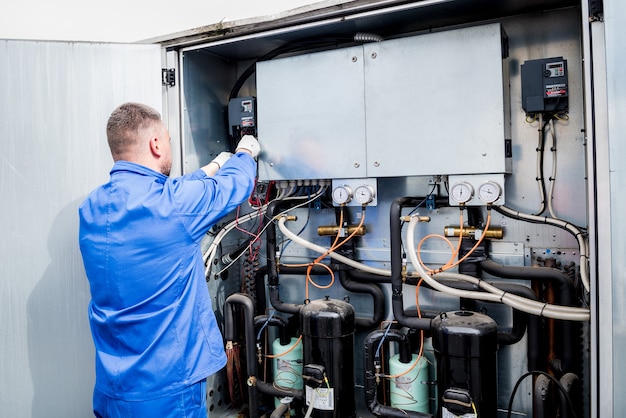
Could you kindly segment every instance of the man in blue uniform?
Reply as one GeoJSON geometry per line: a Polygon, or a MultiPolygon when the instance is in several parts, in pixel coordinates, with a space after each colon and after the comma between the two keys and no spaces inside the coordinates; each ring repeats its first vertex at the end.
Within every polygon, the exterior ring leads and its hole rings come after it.
{"type": "Polygon", "coordinates": [[[247,199],[253,189],[259,145],[254,137],[246,136],[240,141],[234,155],[223,153],[207,165],[190,174],[176,178],[169,178],[172,161],[169,133],[158,112],[142,104],[126,103],[114,110],[107,123],[107,139],[115,163],[110,173],[110,181],[93,191],[79,207],[80,226],[79,241],[92,298],[89,308],[89,319],[96,352],[96,379],[93,402],[96,417],[206,417],[206,377],[220,370],[227,363],[222,340],[206,285],[200,242],[207,230],[221,218],[247,199]]]}

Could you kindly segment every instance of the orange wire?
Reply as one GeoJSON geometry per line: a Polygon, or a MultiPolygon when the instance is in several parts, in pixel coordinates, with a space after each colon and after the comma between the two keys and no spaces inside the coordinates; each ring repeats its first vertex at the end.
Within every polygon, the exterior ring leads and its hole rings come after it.
{"type": "Polygon", "coordinates": [[[487,219],[482,233],[480,238],[479,239],[469,252],[462,258],[455,263],[452,267],[453,267],[459,264],[472,254],[473,252],[482,242],[483,241],[490,224],[491,216],[491,211],[492,210],[488,209],[487,219]]]}
{"type": "MultiPolygon", "coordinates": [[[[333,270],[327,265],[320,262],[334,251],[342,246],[356,235],[356,234],[364,224],[365,216],[365,208],[363,207],[361,219],[359,224],[350,235],[340,242],[338,242],[340,237],[339,230],[333,242],[328,250],[327,250],[313,261],[308,263],[294,264],[282,264],[280,265],[291,267],[307,267],[305,287],[305,299],[309,300],[309,283],[319,289],[325,289],[330,288],[334,284],[335,278],[333,270]],[[330,283],[326,285],[319,285],[312,279],[310,274],[315,264],[324,267],[330,273],[331,279],[330,283]]],[[[342,227],[344,214],[344,206],[341,206],[340,217],[338,224],[339,229],[342,227]]]]}
{"type": "Polygon", "coordinates": [[[463,238],[462,234],[463,230],[463,216],[461,210],[460,229],[459,239],[456,251],[453,250],[453,246],[450,240],[443,236],[438,234],[430,234],[422,238],[418,244],[417,253],[418,259],[426,271],[430,273],[437,273],[445,271],[457,266],[471,255],[475,250],[483,241],[490,224],[491,216],[491,210],[489,207],[488,210],[487,219],[480,238],[472,248],[471,250],[466,253],[463,257],[455,262],[453,262],[454,258],[458,256],[461,244],[463,238]],[[424,242],[429,239],[435,237],[443,239],[450,247],[453,251],[452,255],[448,262],[441,267],[435,270],[426,267],[421,257],[421,248],[424,242]]]}
{"type": "Polygon", "coordinates": [[[264,357],[269,358],[277,358],[285,355],[292,351],[301,341],[302,339],[302,335],[300,335],[298,339],[294,344],[294,345],[287,350],[282,353],[272,355],[268,354],[264,357]]]}
{"type": "MultiPolygon", "coordinates": [[[[421,239],[418,245],[417,252],[417,256],[420,263],[421,263],[425,270],[429,272],[433,272],[436,270],[433,270],[425,266],[425,265],[421,258],[421,248],[424,243],[427,239],[434,238],[439,238],[443,240],[447,243],[450,248],[451,251],[454,251],[454,247],[451,241],[446,237],[442,235],[438,234],[430,234],[428,235],[427,235],[421,239]]],[[[450,261],[447,262],[450,263],[450,261]]]]}
{"type": "MultiPolygon", "coordinates": [[[[351,234],[342,241],[338,243],[340,235],[339,230],[330,248],[312,262],[307,264],[305,292],[305,298],[309,300],[309,283],[319,289],[326,289],[332,287],[336,278],[331,268],[325,264],[320,262],[331,253],[342,246],[356,235],[364,223],[365,218],[364,207],[362,211],[361,221],[351,234]],[[312,279],[310,273],[315,265],[320,265],[329,271],[331,278],[330,284],[325,285],[319,285],[312,279]]],[[[344,208],[342,205],[339,219],[338,228],[341,228],[343,223],[344,208]]]]}
{"type": "MultiPolygon", "coordinates": [[[[384,376],[388,379],[394,379],[405,375],[412,371],[416,367],[420,360],[423,354],[424,338],[424,330],[420,330],[420,349],[417,356],[416,361],[412,364],[410,368],[401,373],[394,375],[384,376]]],[[[423,281],[423,278],[421,278],[416,286],[416,306],[419,319],[422,318],[421,311],[419,304],[419,290],[421,285],[423,281]]]]}

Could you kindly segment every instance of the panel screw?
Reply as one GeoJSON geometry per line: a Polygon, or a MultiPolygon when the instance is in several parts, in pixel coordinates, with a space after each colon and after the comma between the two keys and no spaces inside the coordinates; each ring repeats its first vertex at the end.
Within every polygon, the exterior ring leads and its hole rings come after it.
{"type": "Polygon", "coordinates": [[[372,52],[371,54],[371,58],[374,59],[377,57],[377,53],[376,52],[372,52]]]}
{"type": "Polygon", "coordinates": [[[380,163],[377,161],[373,163],[374,167],[379,167],[380,163]]]}
{"type": "Polygon", "coordinates": [[[355,168],[359,168],[360,166],[361,165],[357,162],[355,162],[354,165],[355,168]]]}
{"type": "Polygon", "coordinates": [[[358,58],[355,56],[352,57],[352,62],[357,62],[358,58]]]}

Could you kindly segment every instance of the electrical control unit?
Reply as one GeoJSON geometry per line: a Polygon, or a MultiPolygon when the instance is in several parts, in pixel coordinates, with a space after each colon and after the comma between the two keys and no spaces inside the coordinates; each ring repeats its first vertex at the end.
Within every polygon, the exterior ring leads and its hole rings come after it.
{"type": "Polygon", "coordinates": [[[256,105],[256,97],[240,97],[229,100],[228,108],[229,130],[231,137],[238,139],[247,134],[257,136],[256,105]]]}
{"type": "Polygon", "coordinates": [[[569,106],[568,99],[569,95],[567,61],[562,57],[556,57],[552,58],[525,61],[521,68],[522,96],[522,107],[528,113],[560,112],[567,111],[569,106]]]}

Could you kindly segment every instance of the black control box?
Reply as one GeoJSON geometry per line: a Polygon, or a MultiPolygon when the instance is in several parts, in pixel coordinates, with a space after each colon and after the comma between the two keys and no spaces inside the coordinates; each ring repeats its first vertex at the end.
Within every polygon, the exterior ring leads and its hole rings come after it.
{"type": "Polygon", "coordinates": [[[238,140],[244,135],[249,134],[257,137],[256,106],[256,101],[255,97],[238,97],[230,100],[228,108],[228,115],[230,135],[238,140]]]}
{"type": "Polygon", "coordinates": [[[567,61],[561,57],[525,61],[521,68],[522,100],[522,106],[526,113],[554,113],[563,112],[568,110],[568,95],[569,97],[567,66],[567,61]]]}

